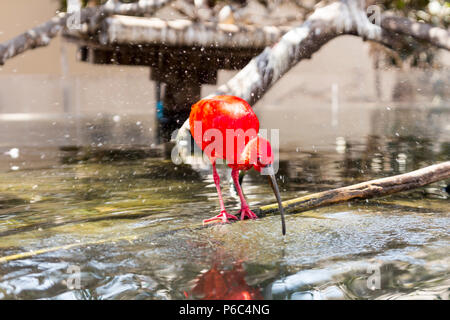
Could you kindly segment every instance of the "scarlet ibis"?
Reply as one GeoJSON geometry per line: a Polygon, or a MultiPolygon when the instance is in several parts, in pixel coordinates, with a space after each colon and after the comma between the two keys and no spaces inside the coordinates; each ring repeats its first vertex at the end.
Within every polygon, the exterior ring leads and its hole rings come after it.
{"type": "Polygon", "coordinates": [[[259,129],[259,120],[249,104],[239,97],[223,95],[200,100],[192,106],[189,119],[190,130],[195,142],[209,158],[212,164],[213,176],[218,194],[220,206],[220,213],[214,217],[203,221],[204,224],[212,222],[229,222],[229,220],[237,220],[237,217],[228,213],[225,208],[220,186],[220,179],[216,169],[216,159],[226,160],[227,164],[232,170],[231,175],[241,202],[240,216],[241,220],[247,218],[254,219],[258,216],[250,210],[242,191],[239,181],[239,172],[253,168],[261,173],[263,169],[269,178],[269,182],[276,197],[281,215],[282,232],[285,236],[285,229],[284,212],[278,187],[272,166],[274,159],[270,143],[258,135],[259,129]]]}

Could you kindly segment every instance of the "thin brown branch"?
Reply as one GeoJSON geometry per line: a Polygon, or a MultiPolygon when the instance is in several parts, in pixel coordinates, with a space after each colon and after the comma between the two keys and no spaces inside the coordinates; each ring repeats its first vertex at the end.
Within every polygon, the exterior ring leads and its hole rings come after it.
{"type": "MultiPolygon", "coordinates": [[[[320,207],[328,206],[357,199],[359,200],[385,196],[400,192],[422,187],[431,183],[450,178],[450,161],[445,162],[423,168],[418,170],[403,174],[365,182],[349,186],[321,192],[282,202],[285,212],[296,212],[305,211],[320,207]]],[[[263,215],[272,214],[278,212],[278,204],[273,204],[260,207],[259,214],[263,215]]]]}

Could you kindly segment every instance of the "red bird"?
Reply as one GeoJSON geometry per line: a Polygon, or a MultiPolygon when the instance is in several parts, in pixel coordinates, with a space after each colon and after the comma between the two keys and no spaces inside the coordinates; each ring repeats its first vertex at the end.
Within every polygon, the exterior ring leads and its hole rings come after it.
{"type": "Polygon", "coordinates": [[[224,159],[232,170],[231,175],[240,198],[241,204],[240,216],[241,220],[247,218],[254,219],[258,217],[250,209],[244,197],[239,181],[239,171],[253,168],[260,172],[264,168],[268,174],[269,180],[277,200],[281,215],[283,236],[285,232],[285,225],[283,208],[277,183],[271,166],[274,159],[270,143],[265,139],[258,136],[259,128],[259,120],[249,104],[243,99],[233,96],[224,95],[201,100],[192,106],[189,119],[190,131],[196,143],[210,159],[212,164],[214,181],[217,189],[220,205],[220,212],[216,217],[202,221],[205,223],[217,221],[226,223],[230,220],[237,220],[236,216],[229,214],[225,209],[220,187],[220,179],[216,169],[216,159],[224,159]]]}

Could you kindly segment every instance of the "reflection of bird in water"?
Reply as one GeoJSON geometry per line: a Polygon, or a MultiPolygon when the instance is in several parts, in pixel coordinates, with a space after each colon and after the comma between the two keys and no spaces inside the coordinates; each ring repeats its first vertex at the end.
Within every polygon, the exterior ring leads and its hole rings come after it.
{"type": "Polygon", "coordinates": [[[196,284],[189,294],[185,292],[185,297],[190,298],[206,300],[261,300],[263,297],[259,289],[249,286],[245,279],[246,274],[241,261],[232,266],[232,270],[221,270],[216,263],[212,268],[206,272],[201,274],[196,280],[196,284]]]}

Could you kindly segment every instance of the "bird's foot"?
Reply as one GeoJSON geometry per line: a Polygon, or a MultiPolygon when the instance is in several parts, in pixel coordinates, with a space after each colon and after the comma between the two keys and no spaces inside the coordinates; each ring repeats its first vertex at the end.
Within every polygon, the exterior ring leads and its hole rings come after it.
{"type": "Polygon", "coordinates": [[[259,217],[248,208],[250,207],[242,207],[238,213],[239,214],[240,212],[241,216],[241,220],[242,220],[246,219],[244,218],[255,219],[259,217]]]}
{"type": "Polygon", "coordinates": [[[211,223],[226,223],[231,221],[229,220],[238,220],[238,218],[236,216],[229,214],[224,210],[220,212],[220,214],[212,218],[203,220],[203,225],[211,223]]]}

